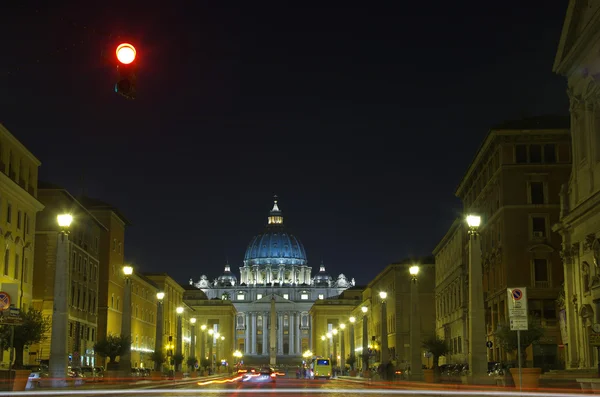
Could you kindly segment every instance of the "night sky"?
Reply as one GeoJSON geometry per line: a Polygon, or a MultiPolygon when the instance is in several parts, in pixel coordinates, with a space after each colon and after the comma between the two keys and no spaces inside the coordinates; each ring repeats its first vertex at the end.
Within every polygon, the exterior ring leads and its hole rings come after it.
{"type": "Polygon", "coordinates": [[[204,274],[215,278],[228,260],[237,276],[247,244],[265,226],[273,195],[278,194],[286,225],[304,244],[314,273],[322,260],[332,275],[342,273],[365,285],[388,264],[408,256],[429,254],[462,210],[454,192],[490,126],[505,120],[544,114],[568,114],[566,80],[551,71],[566,11],[566,1],[436,1],[410,2],[363,2],[328,8],[304,2],[203,2],[199,1],[145,2],[126,8],[119,2],[40,2],[39,7],[9,1],[1,4],[0,121],[42,161],[39,179],[62,185],[78,196],[82,191],[119,207],[134,224],[127,230],[125,245],[126,259],[144,271],[166,271],[181,283],[204,274]],[[114,48],[125,37],[138,48],[138,98],[128,101],[112,91],[116,78],[114,48]]]}

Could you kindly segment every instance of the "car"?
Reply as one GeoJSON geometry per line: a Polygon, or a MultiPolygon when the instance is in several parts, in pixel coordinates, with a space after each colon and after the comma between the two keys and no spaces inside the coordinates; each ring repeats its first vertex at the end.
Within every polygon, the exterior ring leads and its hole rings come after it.
{"type": "Polygon", "coordinates": [[[277,374],[274,369],[269,367],[263,367],[259,371],[251,372],[247,372],[242,375],[241,382],[246,383],[275,383],[277,374]]]}

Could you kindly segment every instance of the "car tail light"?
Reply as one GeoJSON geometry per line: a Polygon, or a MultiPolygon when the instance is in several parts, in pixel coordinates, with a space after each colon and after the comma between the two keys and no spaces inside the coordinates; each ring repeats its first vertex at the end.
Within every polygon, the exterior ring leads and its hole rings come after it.
{"type": "Polygon", "coordinates": [[[273,378],[274,378],[278,375],[276,373],[272,373],[269,375],[273,378]]]}

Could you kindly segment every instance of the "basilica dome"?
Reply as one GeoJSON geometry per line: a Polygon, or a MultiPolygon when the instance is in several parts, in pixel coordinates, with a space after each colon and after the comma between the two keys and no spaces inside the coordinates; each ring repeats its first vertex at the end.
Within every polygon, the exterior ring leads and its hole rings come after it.
{"type": "Polygon", "coordinates": [[[255,236],[248,245],[244,258],[244,266],[263,265],[307,265],[307,258],[304,246],[294,235],[285,230],[283,223],[283,217],[276,200],[268,218],[268,223],[263,232],[255,236]]]}

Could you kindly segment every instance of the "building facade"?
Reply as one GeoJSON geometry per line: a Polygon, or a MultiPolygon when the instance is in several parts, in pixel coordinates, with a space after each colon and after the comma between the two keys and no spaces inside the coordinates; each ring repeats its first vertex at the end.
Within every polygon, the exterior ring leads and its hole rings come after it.
{"type": "MultiPolygon", "coordinates": [[[[94,347],[97,338],[98,320],[98,296],[100,263],[99,259],[100,239],[106,228],[79,202],[63,188],[40,185],[38,197],[45,207],[37,216],[36,238],[33,280],[33,306],[51,320],[54,306],[54,286],[56,270],[57,242],[60,232],[56,216],[63,213],[70,213],[73,217],[73,222],[70,227],[68,260],[70,289],[68,297],[69,312],[68,339],[69,364],[74,367],[85,365],[96,365],[94,347]]],[[[51,328],[42,343],[30,347],[30,354],[41,360],[49,360],[51,335],[51,328]]]]}
{"type": "Polygon", "coordinates": [[[131,363],[133,368],[152,368],[154,363],[150,360],[150,356],[154,351],[155,347],[156,335],[157,296],[158,289],[157,285],[134,268],[134,272],[131,276],[131,300],[132,304],[131,311],[131,363]]]}
{"type": "Polygon", "coordinates": [[[226,265],[224,273],[212,282],[203,274],[199,281],[190,283],[203,291],[209,299],[224,299],[232,301],[236,309],[234,349],[242,351],[247,362],[269,362],[269,336],[271,300],[276,299],[277,327],[276,350],[278,363],[294,363],[302,357],[302,352],[312,348],[313,344],[309,311],[315,301],[337,296],[344,290],[353,285],[342,273],[334,280],[325,270],[325,266],[321,265],[319,272],[313,276],[307,258],[305,249],[299,239],[285,229],[282,214],[275,199],[265,230],[253,238],[247,248],[242,266],[240,268],[240,282],[231,271],[230,265],[226,265]]]}
{"type": "Polygon", "coordinates": [[[529,313],[536,317],[545,330],[545,334],[539,342],[528,348],[528,364],[546,369],[560,367],[563,360],[563,351],[558,319],[557,299],[562,288],[563,272],[560,256],[561,238],[550,227],[559,220],[559,194],[562,184],[567,181],[571,165],[570,133],[568,119],[557,117],[540,117],[506,122],[490,130],[456,191],[456,196],[462,200],[465,214],[474,213],[481,215],[480,238],[483,272],[483,281],[488,341],[494,343],[489,361],[505,361],[514,359],[501,350],[493,334],[499,325],[508,321],[506,295],[507,287],[527,287],[529,313]]]}
{"type": "MultiPolygon", "coordinates": [[[[436,317],[436,335],[448,342],[450,350],[449,354],[440,358],[440,364],[452,363],[459,364],[468,363],[468,298],[467,237],[464,219],[458,218],[453,223],[448,231],[432,252],[435,257],[435,295],[436,317]]],[[[489,356],[487,361],[492,361],[489,356]]]]}
{"type": "MultiPolygon", "coordinates": [[[[32,300],[34,249],[34,242],[36,223],[36,214],[44,208],[37,198],[39,160],[7,130],[4,126],[0,123],[0,248],[0,267],[0,290],[9,294],[11,299],[11,305],[25,310],[31,306],[32,300]]],[[[2,365],[8,365],[9,357],[8,352],[1,353],[2,365]]],[[[25,353],[24,358],[26,363],[30,357],[25,353]]]]}
{"type": "Polygon", "coordinates": [[[553,68],[555,72],[566,77],[570,104],[573,159],[570,177],[561,190],[561,206],[560,223],[554,227],[562,237],[562,257],[564,268],[564,290],[560,303],[560,317],[566,351],[566,366],[570,369],[591,369],[597,367],[599,362],[597,348],[600,342],[592,329],[593,325],[599,323],[600,303],[600,113],[600,65],[597,60],[600,49],[600,3],[595,1],[570,0],[553,68]]]}

